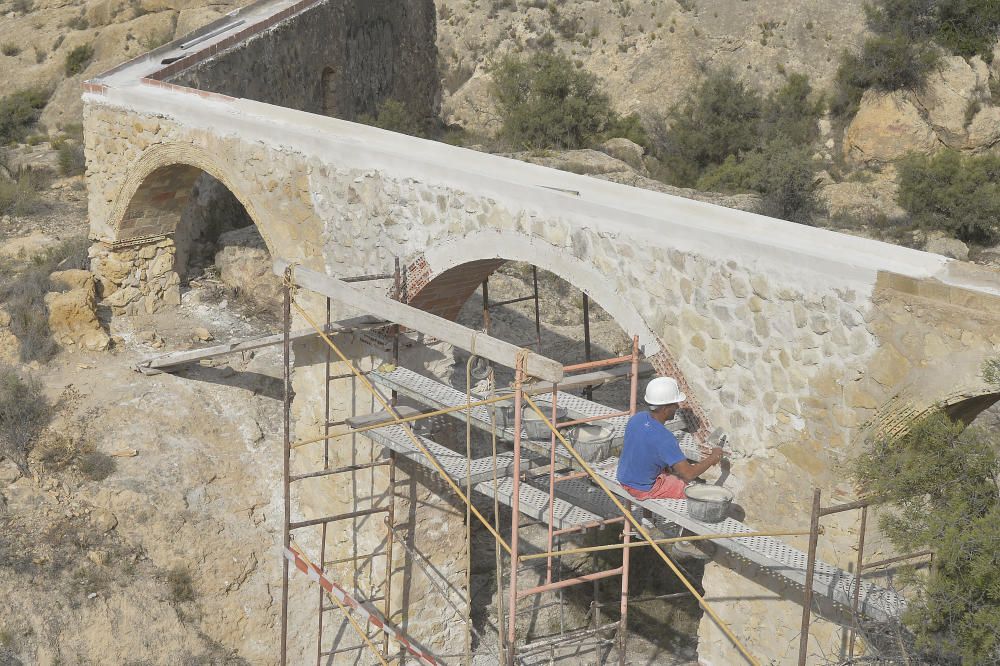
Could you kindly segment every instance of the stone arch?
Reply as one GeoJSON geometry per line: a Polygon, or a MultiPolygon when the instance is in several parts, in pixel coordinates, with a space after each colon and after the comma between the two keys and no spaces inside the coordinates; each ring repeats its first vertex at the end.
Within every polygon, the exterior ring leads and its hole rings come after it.
{"type": "Polygon", "coordinates": [[[406,296],[409,304],[453,320],[481,282],[508,261],[517,261],[531,264],[554,274],[585,293],[611,316],[628,336],[637,335],[646,356],[658,373],[676,377],[688,398],[687,406],[694,417],[697,437],[706,438],[711,426],[696,394],[661,338],[645,321],[635,306],[614,289],[610,281],[594,266],[575,256],[569,249],[557,247],[533,237],[517,233],[482,230],[431,247],[407,261],[406,296]]]}
{"type": "Polygon", "coordinates": [[[944,412],[951,419],[970,424],[983,412],[1000,401],[1000,390],[985,381],[982,372],[985,362],[993,356],[976,350],[963,353],[952,354],[912,371],[896,389],[894,397],[877,409],[870,423],[870,434],[894,436],[904,434],[913,423],[939,410],[944,412]]]}
{"type": "Polygon", "coordinates": [[[170,235],[175,232],[196,180],[205,172],[220,181],[238,200],[259,230],[270,251],[274,249],[267,230],[260,222],[261,218],[254,204],[235,183],[235,179],[207,150],[188,143],[166,143],[151,145],[131,167],[110,211],[108,222],[113,232],[115,242],[170,235]]]}

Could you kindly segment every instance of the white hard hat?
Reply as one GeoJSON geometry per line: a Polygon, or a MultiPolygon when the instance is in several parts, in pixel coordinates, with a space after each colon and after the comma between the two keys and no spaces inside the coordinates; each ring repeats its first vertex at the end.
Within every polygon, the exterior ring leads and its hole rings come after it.
{"type": "Polygon", "coordinates": [[[669,377],[657,377],[650,381],[647,386],[645,391],[644,400],[646,404],[654,406],[659,406],[684,402],[686,398],[685,394],[680,391],[677,381],[673,378],[669,377]]]}

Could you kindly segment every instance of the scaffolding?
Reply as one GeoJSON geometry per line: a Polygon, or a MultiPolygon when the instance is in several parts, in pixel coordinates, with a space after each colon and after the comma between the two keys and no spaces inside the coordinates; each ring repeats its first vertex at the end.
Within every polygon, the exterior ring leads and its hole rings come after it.
{"type": "MultiPolygon", "coordinates": [[[[636,500],[616,481],[617,460],[610,450],[566,437],[575,426],[599,423],[615,438],[621,438],[628,418],[636,412],[639,376],[650,369],[635,336],[628,355],[565,366],[541,355],[539,324],[536,316],[536,351],[520,348],[401,303],[404,283],[397,264],[395,273],[340,280],[277,260],[274,271],[285,278],[282,334],[151,359],[139,366],[144,373],[162,372],[200,359],[281,342],[284,354],[283,577],[281,604],[281,664],[288,663],[289,567],[294,567],[318,583],[316,664],[347,651],[369,649],[381,664],[390,663],[390,640],[419,663],[436,664],[442,662],[392,623],[393,545],[399,542],[449,604],[455,606],[420,554],[401,541],[395,515],[397,463],[403,458],[436,474],[466,509],[469,552],[473,519],[489,532],[496,545],[498,660],[505,664],[528,663],[531,656],[586,639],[617,647],[619,665],[627,663],[630,554],[635,547],[651,548],[750,664],[758,663],[661,547],[679,541],[710,542],[772,575],[803,587],[803,620],[799,663],[803,663],[814,596],[819,594],[858,617],[896,622],[906,604],[896,593],[862,581],[862,571],[888,562],[862,564],[866,502],[822,508],[817,491],[809,530],[756,530],[730,517],[719,523],[704,523],[689,516],[685,500],[636,500]],[[292,487],[301,481],[385,469],[389,491],[370,506],[316,518],[294,519],[292,487]],[[320,436],[293,442],[291,419],[292,340],[319,338],[324,344],[324,417],[320,436]],[[561,605],[563,590],[589,583],[596,589],[587,625],[532,641],[520,640],[517,621],[520,603],[545,593],[556,592],[561,605]],[[470,353],[465,392],[399,366],[401,340],[406,330],[450,343],[470,353]],[[816,560],[820,516],[859,507],[863,511],[856,575],[816,560]],[[328,538],[337,524],[382,517],[385,539],[380,550],[327,561],[328,538]],[[330,383],[352,377],[369,394],[379,411],[362,417],[334,419],[330,383]],[[509,389],[474,395],[469,373],[476,357],[514,369],[514,381],[509,389]],[[414,425],[445,415],[466,425],[466,451],[456,451],[416,431],[414,425]],[[383,582],[366,591],[334,581],[328,570],[332,565],[363,562],[375,572],[374,560],[382,560],[383,582]],[[621,566],[563,578],[562,557],[610,550],[621,551],[621,566]],[[382,449],[371,461],[331,467],[331,448],[339,439],[365,437],[382,449]],[[335,343],[333,336],[351,335],[392,362],[364,371],[335,343]],[[592,402],[592,387],[620,379],[629,382],[628,409],[616,409],[592,402]],[[326,643],[328,616],[338,609],[363,643],[343,648],[326,643]],[[563,542],[598,528],[621,525],[618,543],[565,549],[563,542]],[[619,578],[618,619],[602,623],[597,584],[619,578]],[[322,461],[319,469],[291,474],[291,455],[297,448],[322,442],[322,461]],[[300,288],[325,296],[325,320],[318,322],[294,298],[300,288]],[[318,566],[292,537],[300,529],[320,528],[318,566]],[[530,524],[546,527],[545,548],[538,554],[522,549],[522,529],[530,524]],[[391,299],[353,288],[350,282],[392,279],[391,299]],[[473,429],[490,435],[492,454],[474,459],[470,443],[473,429]],[[518,579],[520,571],[544,564],[544,583],[523,587],[518,579]],[[363,310],[364,316],[332,322],[334,301],[363,310]],[[809,534],[808,552],[793,549],[775,537],[809,534]],[[500,504],[511,509],[510,537],[504,539],[498,514],[500,504]],[[475,497],[493,501],[493,522],[480,512],[475,497]],[[424,407],[420,410],[398,405],[400,395],[424,407]],[[293,311],[309,328],[292,331],[293,311]],[[350,371],[333,375],[335,362],[350,371]],[[568,392],[582,388],[584,398],[568,392]],[[653,529],[667,537],[654,540],[653,529]]],[[[676,434],[687,458],[700,460],[702,447],[678,419],[665,424],[676,434]]],[[[469,579],[464,621],[473,635],[469,579]]],[[[483,320],[488,328],[490,304],[484,282],[483,320]]],[[[537,273],[532,296],[511,301],[534,300],[538,312],[537,273]]],[[[590,358],[589,325],[585,316],[586,356],[590,358]]],[[[851,626],[850,650],[853,657],[856,626],[851,626]]],[[[471,661],[471,645],[461,656],[471,661]]]]}

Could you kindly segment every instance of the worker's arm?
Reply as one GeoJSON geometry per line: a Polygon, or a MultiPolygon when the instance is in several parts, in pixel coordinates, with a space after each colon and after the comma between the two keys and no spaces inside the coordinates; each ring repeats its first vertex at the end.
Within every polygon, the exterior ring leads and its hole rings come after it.
{"type": "Polygon", "coordinates": [[[692,463],[687,460],[683,460],[672,466],[672,473],[688,482],[692,481],[704,472],[721,461],[724,453],[720,447],[714,447],[711,452],[700,461],[696,463],[692,463]]]}

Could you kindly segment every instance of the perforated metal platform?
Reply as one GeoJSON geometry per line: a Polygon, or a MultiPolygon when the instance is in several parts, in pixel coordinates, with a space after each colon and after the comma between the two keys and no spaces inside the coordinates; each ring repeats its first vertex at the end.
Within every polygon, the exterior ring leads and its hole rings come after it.
{"type": "MultiPolygon", "coordinates": [[[[553,509],[553,523],[556,530],[591,523],[604,519],[604,517],[557,497],[553,509]]],[[[549,514],[549,493],[534,487],[527,483],[521,483],[519,489],[520,503],[519,508],[521,513],[548,524],[549,514]]],[[[497,481],[497,500],[508,506],[512,506],[513,492],[513,479],[509,477],[497,481]]],[[[493,485],[491,480],[477,485],[475,490],[489,497],[493,497],[493,485]]]]}
{"type": "MultiPolygon", "coordinates": [[[[414,445],[402,426],[398,425],[365,431],[359,434],[367,437],[373,441],[402,455],[425,467],[431,467],[430,462],[414,445]]],[[[466,479],[466,466],[467,460],[465,456],[422,436],[417,435],[418,439],[435,458],[449,476],[456,481],[464,483],[466,479]]],[[[489,457],[473,459],[471,465],[471,483],[478,483],[493,477],[493,458],[489,457]]],[[[512,472],[513,454],[508,452],[497,454],[497,476],[508,477],[512,472]]]]}
{"type": "MultiPolygon", "coordinates": [[[[713,542],[732,553],[800,586],[804,585],[807,560],[806,553],[790,547],[774,537],[750,537],[717,540],[713,542]]],[[[595,466],[595,471],[608,485],[609,489],[668,521],[679,525],[697,534],[731,533],[735,535],[755,531],[752,527],[730,518],[720,523],[704,523],[689,517],[685,500],[658,500],[636,501],[616,482],[617,458],[612,458],[595,466]]],[[[843,606],[849,607],[857,580],[855,576],[833,566],[816,561],[813,591],[843,606]]],[[[905,600],[896,593],[862,581],[860,596],[860,612],[876,620],[897,620],[905,607],[905,600]]]]}
{"type": "MultiPolygon", "coordinates": [[[[372,372],[369,376],[375,383],[428,406],[440,409],[460,406],[466,402],[466,394],[436,380],[423,376],[405,368],[398,367],[390,372],[372,372]]],[[[559,392],[557,396],[558,406],[568,409],[568,418],[572,420],[615,413],[619,411],[566,392],[559,392]]],[[[667,423],[668,427],[678,435],[681,448],[687,457],[695,461],[700,460],[701,454],[696,442],[690,434],[682,432],[683,422],[680,418],[667,423]]],[[[491,411],[487,406],[472,407],[472,426],[489,433],[492,428],[491,411]]],[[[603,420],[602,424],[609,424],[618,436],[622,437],[628,417],[622,416],[603,420]]],[[[536,442],[524,439],[525,448],[547,455],[549,442],[536,442]]],[[[556,455],[560,462],[575,465],[575,460],[561,444],[557,444],[556,455]]],[[[513,429],[502,428],[498,422],[497,435],[508,441],[513,439],[513,429]]],[[[541,408],[543,404],[551,407],[551,393],[538,395],[534,398],[541,408]]],[[[449,415],[464,422],[465,411],[456,411],[449,415]]],[[[479,395],[473,399],[482,399],[479,395]]]]}

